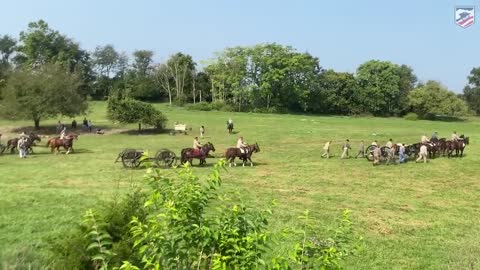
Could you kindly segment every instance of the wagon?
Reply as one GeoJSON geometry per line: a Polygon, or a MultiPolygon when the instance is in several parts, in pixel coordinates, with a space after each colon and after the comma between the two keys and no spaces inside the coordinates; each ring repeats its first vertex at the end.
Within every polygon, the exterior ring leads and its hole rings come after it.
{"type": "Polygon", "coordinates": [[[157,151],[154,157],[148,157],[143,150],[128,148],[120,152],[115,162],[121,161],[125,168],[138,168],[142,163],[147,162],[154,162],[158,167],[162,167],[166,168],[168,167],[172,167],[176,165],[177,159],[175,153],[167,149],[161,149],[157,151]]]}
{"type": "Polygon", "coordinates": [[[187,135],[187,130],[192,130],[190,129],[192,128],[188,129],[188,128],[186,124],[175,124],[174,126],[174,130],[170,132],[170,135],[175,135],[177,133],[182,133],[186,135],[187,135]]]}

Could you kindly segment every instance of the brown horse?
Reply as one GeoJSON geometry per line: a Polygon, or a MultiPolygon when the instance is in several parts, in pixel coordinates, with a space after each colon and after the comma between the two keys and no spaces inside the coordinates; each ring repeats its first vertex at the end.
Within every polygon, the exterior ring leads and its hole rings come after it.
{"type": "Polygon", "coordinates": [[[73,139],[77,140],[79,136],[74,133],[69,133],[64,139],[60,139],[60,137],[51,138],[47,143],[46,147],[50,147],[53,154],[55,148],[56,148],[58,154],[60,151],[59,147],[60,148],[62,145],[67,152],[65,153],[68,154],[73,151],[73,139]]]}
{"type": "Polygon", "coordinates": [[[225,153],[226,158],[229,163],[229,167],[231,167],[232,163],[236,166],[236,164],[234,161],[236,157],[240,158],[243,162],[243,166],[245,166],[247,160],[249,161],[251,166],[253,167],[253,163],[251,159],[252,154],[258,152],[260,152],[260,149],[257,142],[244,148],[243,154],[240,148],[228,148],[225,153]]]}
{"type": "MultiPolygon", "coordinates": [[[[32,146],[36,145],[34,143],[35,141],[40,142],[41,142],[41,138],[36,134],[34,133],[30,133],[27,140],[26,145],[25,144],[28,153],[33,153],[33,152],[32,146]]],[[[13,154],[17,148],[19,138],[14,138],[7,141],[7,143],[6,150],[10,149],[10,153],[12,153],[13,154]]]]}
{"type": "Polygon", "coordinates": [[[460,153],[460,157],[463,157],[463,153],[464,149],[469,143],[469,137],[465,137],[463,134],[460,136],[460,140],[456,141],[446,141],[446,145],[448,157],[449,158],[451,157],[454,150],[455,150],[455,156],[458,156],[460,153]]]}
{"type": "Polygon", "coordinates": [[[200,160],[200,161],[199,165],[203,165],[206,164],[206,158],[208,157],[209,151],[211,151],[215,152],[215,148],[213,144],[209,142],[205,144],[197,151],[196,151],[192,148],[188,148],[182,149],[181,154],[181,163],[183,164],[187,162],[188,161],[193,166],[192,162],[194,158],[196,158],[200,160]]]}

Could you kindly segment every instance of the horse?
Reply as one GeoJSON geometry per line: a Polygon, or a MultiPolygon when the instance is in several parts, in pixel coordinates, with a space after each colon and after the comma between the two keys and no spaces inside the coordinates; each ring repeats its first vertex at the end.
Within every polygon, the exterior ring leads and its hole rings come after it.
{"type": "Polygon", "coordinates": [[[60,139],[60,137],[51,138],[47,143],[46,146],[51,148],[51,153],[53,153],[55,148],[56,148],[58,154],[60,151],[59,147],[60,148],[62,145],[67,152],[65,153],[68,154],[73,151],[73,141],[74,139],[78,139],[78,135],[74,134],[72,136],[68,135],[63,139],[60,139]]]}
{"type": "Polygon", "coordinates": [[[188,161],[192,166],[192,160],[195,158],[199,159],[200,161],[199,165],[203,165],[206,164],[206,157],[208,157],[209,151],[211,151],[215,152],[215,148],[213,144],[209,142],[205,144],[197,151],[194,150],[196,149],[190,148],[186,148],[181,150],[181,163],[183,164],[187,162],[188,161]]]}
{"type": "MultiPolygon", "coordinates": [[[[27,153],[33,154],[34,153],[32,147],[32,146],[36,145],[33,143],[36,141],[41,142],[41,138],[36,134],[34,133],[30,133],[28,136],[27,142],[25,144],[25,148],[26,146],[27,153]]],[[[14,138],[7,141],[7,143],[6,150],[10,149],[10,153],[13,154],[17,148],[19,138],[14,138]]]]}
{"type": "Polygon", "coordinates": [[[258,152],[260,152],[260,148],[257,142],[256,144],[248,145],[244,148],[243,147],[244,151],[243,153],[240,148],[228,148],[225,153],[226,160],[229,162],[229,167],[231,167],[232,163],[236,166],[236,164],[234,161],[236,157],[240,158],[243,162],[243,166],[245,166],[247,160],[249,161],[251,166],[253,167],[253,163],[251,159],[252,154],[258,152]]]}
{"type": "Polygon", "coordinates": [[[231,134],[232,134],[234,128],[233,123],[234,122],[231,123],[227,122],[227,129],[230,135],[231,134]]]}
{"type": "Polygon", "coordinates": [[[449,159],[452,155],[454,149],[455,151],[455,156],[458,156],[460,153],[460,157],[463,157],[463,153],[465,146],[469,144],[469,137],[465,137],[463,134],[460,136],[460,140],[456,141],[446,141],[446,146],[448,157],[449,159]]]}
{"type": "MultiPolygon", "coordinates": [[[[78,140],[78,134],[77,134],[73,132],[70,132],[66,134],[64,138],[67,139],[72,138],[76,140],[78,140]]],[[[49,147],[50,144],[51,146],[51,142],[53,142],[55,140],[60,140],[60,136],[59,136],[49,139],[46,146],[49,147]]],[[[73,141],[68,150],[64,145],[65,150],[67,150],[67,152],[74,152],[73,145],[73,141]]],[[[53,153],[53,148],[52,151],[53,153]]],[[[61,144],[60,146],[62,146],[61,144]]],[[[59,150],[58,148],[57,150],[59,150]]]]}

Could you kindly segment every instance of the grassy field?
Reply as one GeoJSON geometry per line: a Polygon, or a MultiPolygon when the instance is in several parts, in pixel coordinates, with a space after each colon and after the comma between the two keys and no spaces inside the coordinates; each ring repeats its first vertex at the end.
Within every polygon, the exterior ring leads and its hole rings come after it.
{"type": "MultiPolygon", "coordinates": [[[[94,124],[106,128],[106,135],[82,134],[75,143],[76,153],[71,155],[53,155],[44,147],[35,147],[36,154],[22,161],[15,155],[0,155],[0,261],[12,268],[35,255],[46,256],[48,243],[62,237],[78,223],[85,210],[125,192],[133,182],[139,182],[145,170],[126,170],[113,162],[120,150],[129,147],[146,149],[152,156],[157,149],[168,148],[179,154],[181,148],[191,147],[193,135],[197,135],[200,125],[205,125],[207,138],[202,142],[211,141],[217,149],[215,156],[220,157],[227,147],[234,146],[238,136],[242,134],[247,142],[258,142],[262,151],[252,156],[257,166],[231,168],[224,176],[224,191],[239,191],[243,199],[255,206],[264,207],[274,198],[278,201],[273,222],[274,228],[297,225],[297,217],[307,208],[318,221],[319,232],[324,233],[341,214],[343,208],[351,209],[356,231],[365,238],[365,250],[347,262],[348,269],[480,269],[480,231],[478,199],[480,195],[479,157],[480,147],[476,142],[480,134],[480,121],[455,122],[409,121],[393,118],[363,118],[211,112],[194,112],[157,105],[168,116],[170,129],[175,121],[187,123],[193,127],[192,134],[171,136],[167,134],[139,135],[127,131],[137,126],[121,126],[108,123],[105,114],[105,103],[92,103],[90,117],[94,124]],[[453,130],[467,134],[471,141],[464,158],[438,158],[426,164],[416,164],[412,162],[406,164],[374,167],[364,159],[340,160],[340,145],[346,138],[350,139],[354,153],[360,140],[385,142],[391,137],[397,142],[416,143],[422,134],[438,131],[441,137],[449,137],[453,130]],[[328,160],[320,158],[324,141],[334,140],[332,151],[336,155],[328,160]],[[225,130],[225,121],[232,116],[238,134],[228,135],[225,130]]],[[[7,130],[32,123],[0,121],[0,130],[4,135],[1,142],[14,135],[7,130]]],[[[200,176],[209,174],[209,167],[193,169],[200,176]]],[[[40,123],[53,126],[57,119],[40,123]]],[[[210,165],[217,159],[207,159],[210,165]]],[[[164,170],[165,174],[172,174],[172,170],[164,170]]]]}

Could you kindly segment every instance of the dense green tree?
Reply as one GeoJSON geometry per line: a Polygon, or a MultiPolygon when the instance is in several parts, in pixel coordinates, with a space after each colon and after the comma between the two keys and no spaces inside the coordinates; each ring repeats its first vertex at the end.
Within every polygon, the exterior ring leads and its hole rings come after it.
{"type": "Polygon", "coordinates": [[[425,118],[439,114],[443,115],[458,116],[462,116],[468,114],[468,108],[465,102],[454,93],[450,91],[435,81],[428,81],[423,87],[423,85],[411,91],[408,96],[408,104],[413,112],[419,115],[420,117],[425,118]]]}
{"type": "Polygon", "coordinates": [[[361,86],[361,90],[358,96],[359,100],[358,101],[364,106],[364,110],[375,115],[391,115],[399,112],[399,108],[398,104],[401,94],[399,86],[400,77],[398,71],[398,66],[390,62],[374,60],[371,60],[361,65],[357,70],[357,78],[361,86]]]}
{"type": "Polygon", "coordinates": [[[7,75],[11,69],[12,65],[11,64],[11,57],[15,51],[16,45],[16,40],[11,37],[7,35],[3,35],[5,36],[0,36],[0,90],[5,83],[5,80],[7,76],[7,75]]]}
{"type": "Polygon", "coordinates": [[[113,77],[117,76],[117,72],[122,68],[122,55],[115,50],[114,46],[109,44],[110,45],[100,46],[96,47],[96,48],[92,55],[92,60],[94,65],[94,69],[99,76],[108,77],[113,77]]]}
{"type": "Polygon", "coordinates": [[[480,115],[480,68],[473,68],[470,73],[468,77],[468,85],[464,88],[463,93],[464,98],[471,109],[478,115],[480,115]]]}
{"type": "Polygon", "coordinates": [[[354,74],[348,73],[336,72],[333,70],[327,70],[318,76],[318,83],[311,92],[309,98],[308,105],[311,111],[319,113],[338,114],[347,114],[358,113],[361,109],[361,107],[356,100],[356,95],[358,92],[358,84],[354,74]]]}
{"type": "Polygon", "coordinates": [[[108,113],[108,117],[112,120],[117,121],[121,123],[138,123],[139,130],[140,132],[143,124],[155,127],[157,129],[162,129],[166,126],[167,119],[161,112],[154,108],[151,104],[131,99],[124,99],[110,98],[109,100],[107,109],[108,113]]]}
{"type": "Polygon", "coordinates": [[[46,22],[40,19],[38,22],[32,22],[28,24],[28,30],[20,32],[20,43],[18,47],[19,56],[16,59],[19,64],[31,68],[38,67],[48,63],[60,64],[71,71],[74,71],[78,64],[82,64],[85,68],[89,59],[88,53],[80,48],[78,43],[50,28],[46,22]]]}
{"type": "Polygon", "coordinates": [[[212,99],[234,103],[240,110],[243,104],[255,107],[262,107],[269,111],[271,107],[278,108],[284,108],[294,110],[307,110],[307,103],[312,86],[321,70],[318,59],[307,53],[298,53],[292,47],[275,44],[262,44],[251,47],[241,47],[227,48],[216,56],[205,69],[211,80],[212,99]]]}
{"type": "Polygon", "coordinates": [[[39,128],[40,120],[46,118],[61,115],[72,117],[85,112],[87,108],[87,103],[85,97],[81,92],[82,81],[77,73],[72,73],[66,72],[64,68],[60,66],[51,64],[46,64],[34,71],[26,69],[20,69],[12,73],[8,78],[7,83],[2,92],[2,104],[1,111],[4,117],[10,119],[29,119],[33,120],[36,128],[39,128]]]}
{"type": "Polygon", "coordinates": [[[160,98],[162,94],[159,90],[158,92],[159,86],[155,82],[155,77],[153,63],[153,52],[146,50],[138,50],[133,53],[134,58],[133,62],[132,69],[128,70],[125,76],[125,91],[126,95],[133,98],[144,100],[152,100],[160,98]]]}

